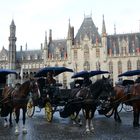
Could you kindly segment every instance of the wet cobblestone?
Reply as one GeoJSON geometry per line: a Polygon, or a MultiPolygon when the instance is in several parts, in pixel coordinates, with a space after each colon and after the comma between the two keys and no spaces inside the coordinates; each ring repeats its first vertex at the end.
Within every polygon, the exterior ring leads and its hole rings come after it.
{"type": "MultiPolygon", "coordinates": [[[[44,114],[36,114],[32,117],[34,118],[27,118],[27,125],[28,134],[22,134],[21,132],[19,136],[15,136],[14,133],[14,127],[10,128],[11,127],[4,128],[3,125],[3,120],[4,119],[0,118],[0,140],[94,140],[139,140],[140,138],[140,128],[136,129],[134,129],[132,125],[133,119],[132,111],[131,113],[121,113],[120,115],[122,119],[122,123],[120,124],[119,124],[115,122],[113,117],[109,118],[96,114],[94,119],[93,120],[94,127],[95,129],[95,133],[85,134],[83,133],[85,129],[85,123],[83,120],[83,126],[80,127],[72,124],[72,123],[68,118],[66,119],[60,118],[57,114],[55,115],[54,113],[54,118],[52,123],[48,123],[45,119],[43,115],[44,114]]],[[[22,127],[22,118],[20,121],[20,131],[22,127]]]]}

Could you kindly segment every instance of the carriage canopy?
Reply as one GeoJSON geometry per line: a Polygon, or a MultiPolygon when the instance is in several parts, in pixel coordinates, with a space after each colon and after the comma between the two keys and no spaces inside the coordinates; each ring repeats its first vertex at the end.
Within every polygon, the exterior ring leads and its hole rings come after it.
{"type": "Polygon", "coordinates": [[[118,76],[118,77],[127,76],[131,76],[140,75],[140,70],[130,70],[132,71],[127,71],[119,75],[118,76]]]}
{"type": "Polygon", "coordinates": [[[90,77],[101,74],[105,74],[110,73],[108,71],[96,70],[92,71],[88,71],[90,72],[86,71],[81,71],[76,73],[71,77],[73,78],[77,78],[81,77],[82,78],[86,77],[90,77]]]}
{"type": "Polygon", "coordinates": [[[0,69],[0,77],[5,77],[9,74],[17,74],[15,70],[4,69],[0,69]]]}
{"type": "Polygon", "coordinates": [[[59,67],[55,66],[57,67],[46,67],[39,70],[35,75],[35,77],[46,77],[47,73],[50,72],[54,75],[52,76],[56,76],[64,72],[73,72],[73,70],[66,67],[59,67]]]}

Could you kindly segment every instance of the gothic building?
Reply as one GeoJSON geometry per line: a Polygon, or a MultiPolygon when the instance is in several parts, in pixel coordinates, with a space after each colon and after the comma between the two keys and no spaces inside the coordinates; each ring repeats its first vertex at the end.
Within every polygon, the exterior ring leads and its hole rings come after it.
{"type": "MultiPolygon", "coordinates": [[[[39,69],[48,66],[65,66],[72,69],[76,72],[83,70],[107,70],[110,72],[111,76],[114,81],[118,80],[118,74],[128,70],[140,69],[140,33],[135,33],[117,34],[114,28],[114,35],[108,35],[106,29],[104,17],[103,15],[102,30],[100,34],[98,30],[93,21],[91,16],[85,16],[81,25],[77,33],[74,33],[74,27],[69,23],[68,27],[68,31],[66,39],[55,40],[53,39],[52,30],[49,31],[49,37],[47,37],[47,33],[45,33],[45,39],[44,44],[41,44],[41,48],[38,50],[27,50],[27,44],[24,51],[21,45],[20,51],[16,51],[16,27],[13,19],[10,26],[9,49],[8,51],[3,47],[0,53],[0,68],[5,68],[16,69],[19,75],[15,78],[18,80],[22,78],[20,73],[22,68],[23,72],[23,79],[26,80],[29,76],[33,76],[39,69]]],[[[64,73],[55,78],[60,82],[63,83],[64,87],[68,86],[73,79],[71,79],[72,73],[64,73]]],[[[92,81],[93,80],[99,77],[94,76],[96,77],[92,77],[92,81]]],[[[136,77],[130,77],[133,79],[136,77]]]]}

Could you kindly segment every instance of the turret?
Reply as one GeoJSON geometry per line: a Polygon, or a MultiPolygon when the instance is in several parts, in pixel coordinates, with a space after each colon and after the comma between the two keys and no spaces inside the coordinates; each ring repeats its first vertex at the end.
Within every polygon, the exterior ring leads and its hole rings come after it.
{"type": "MultiPolygon", "coordinates": [[[[46,60],[47,61],[46,59],[48,58],[48,50],[47,37],[47,32],[45,32],[45,36],[44,47],[44,64],[46,64],[46,60]]],[[[50,42],[51,37],[49,40],[50,42]]]]}
{"type": "MultiPolygon", "coordinates": [[[[15,35],[16,35],[16,27],[13,19],[10,26],[10,30],[9,45],[9,52],[8,59],[9,69],[15,70],[16,68],[16,41],[17,39],[15,35]]],[[[14,84],[13,80],[14,82],[15,80],[15,75],[11,74],[13,75],[9,75],[8,78],[8,84],[12,84],[13,83],[14,84]]]]}
{"type": "Polygon", "coordinates": [[[104,15],[103,16],[102,29],[102,40],[103,54],[103,58],[105,62],[107,59],[107,37],[106,28],[105,24],[104,15]]]}
{"type": "Polygon", "coordinates": [[[70,23],[70,19],[69,22],[68,29],[67,42],[67,54],[69,62],[70,63],[71,63],[72,55],[71,50],[72,46],[74,43],[74,27],[71,27],[70,23]]]}

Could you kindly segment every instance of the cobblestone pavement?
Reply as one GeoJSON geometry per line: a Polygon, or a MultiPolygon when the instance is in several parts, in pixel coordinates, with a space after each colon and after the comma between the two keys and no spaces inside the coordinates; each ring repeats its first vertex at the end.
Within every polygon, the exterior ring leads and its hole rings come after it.
{"type": "MultiPolygon", "coordinates": [[[[33,118],[27,118],[26,125],[28,130],[28,134],[22,134],[21,132],[19,136],[15,136],[14,133],[14,127],[10,128],[11,127],[4,128],[3,125],[3,120],[4,119],[0,118],[0,140],[139,140],[140,138],[140,128],[136,129],[134,129],[132,125],[133,119],[133,117],[132,112],[128,113],[124,112],[120,114],[123,123],[119,124],[114,121],[113,115],[111,118],[107,118],[104,116],[96,114],[93,120],[95,131],[95,133],[85,134],[84,133],[85,127],[85,123],[83,119],[83,125],[80,127],[72,124],[72,123],[69,118],[61,118],[60,119],[59,114],[55,113],[54,116],[53,122],[51,123],[46,122],[45,117],[44,119],[43,113],[39,113],[34,115],[33,118]]],[[[22,126],[22,120],[21,118],[20,123],[21,128],[22,126]]]]}

